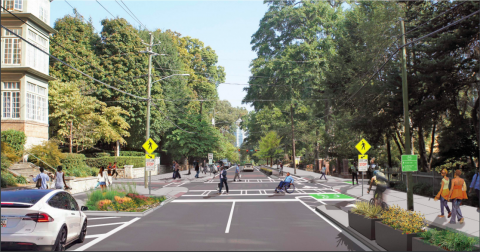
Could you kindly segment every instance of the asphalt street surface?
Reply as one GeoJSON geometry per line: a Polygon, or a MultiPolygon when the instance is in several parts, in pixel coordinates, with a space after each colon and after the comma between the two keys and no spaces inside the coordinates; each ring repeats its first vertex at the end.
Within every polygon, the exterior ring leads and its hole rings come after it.
{"type": "Polygon", "coordinates": [[[175,186],[189,188],[187,192],[147,216],[136,218],[129,217],[89,220],[88,236],[84,243],[70,246],[67,250],[90,251],[153,251],[176,250],[211,251],[224,250],[268,250],[291,251],[305,250],[312,251],[350,250],[359,251],[370,251],[367,247],[321,215],[315,211],[315,206],[328,205],[339,208],[349,208],[353,199],[341,198],[343,194],[331,189],[330,185],[343,182],[312,181],[307,178],[294,177],[296,188],[295,193],[275,193],[274,189],[283,178],[274,176],[268,177],[257,169],[253,172],[242,172],[241,182],[232,182],[234,175],[234,169],[230,168],[227,175],[228,179],[229,194],[218,195],[217,186],[219,179],[207,174],[203,182],[172,181],[157,185],[157,188],[175,186]]]}

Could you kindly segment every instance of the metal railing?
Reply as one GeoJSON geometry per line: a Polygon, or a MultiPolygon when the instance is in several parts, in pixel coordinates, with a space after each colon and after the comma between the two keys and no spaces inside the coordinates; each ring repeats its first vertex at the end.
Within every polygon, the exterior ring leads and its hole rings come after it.
{"type": "MultiPolygon", "coordinates": [[[[29,155],[31,155],[45,164],[51,169],[51,171],[55,172],[57,170],[50,165],[41,159],[32,154],[27,151],[23,151],[24,153],[23,157],[24,155],[25,157],[25,153],[29,155]]],[[[23,163],[25,163],[25,159],[22,159],[23,163]]]]}

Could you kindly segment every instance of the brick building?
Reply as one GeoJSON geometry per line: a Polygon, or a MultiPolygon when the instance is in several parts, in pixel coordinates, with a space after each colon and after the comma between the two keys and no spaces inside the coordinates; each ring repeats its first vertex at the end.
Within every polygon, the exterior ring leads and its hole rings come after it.
{"type": "Polygon", "coordinates": [[[55,79],[49,75],[49,56],[14,35],[18,35],[49,53],[49,35],[57,32],[49,25],[51,0],[1,0],[2,6],[15,15],[15,16],[1,8],[1,24],[11,31],[1,28],[1,131],[13,129],[25,132],[27,137],[26,148],[38,144],[48,139],[48,82],[55,79]]]}

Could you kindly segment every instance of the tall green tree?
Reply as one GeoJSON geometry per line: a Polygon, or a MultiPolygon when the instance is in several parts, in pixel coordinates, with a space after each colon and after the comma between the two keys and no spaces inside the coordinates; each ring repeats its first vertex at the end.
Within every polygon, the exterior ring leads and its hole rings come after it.
{"type": "Polygon", "coordinates": [[[259,146],[260,148],[258,152],[254,154],[256,156],[260,158],[264,158],[267,159],[267,164],[269,158],[271,159],[280,157],[280,156],[283,152],[280,143],[282,138],[278,136],[276,132],[274,131],[269,131],[264,137],[263,136],[259,142],[259,146]]]}

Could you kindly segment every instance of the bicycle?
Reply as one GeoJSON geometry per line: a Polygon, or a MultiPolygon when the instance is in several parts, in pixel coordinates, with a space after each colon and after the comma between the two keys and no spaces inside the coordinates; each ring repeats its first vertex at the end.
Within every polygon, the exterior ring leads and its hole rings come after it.
{"type": "MultiPolygon", "coordinates": [[[[389,207],[388,204],[383,201],[383,197],[381,197],[376,200],[380,203],[377,204],[380,205],[383,210],[388,210],[389,207]]],[[[375,204],[375,197],[371,198],[369,202],[370,204],[370,205],[374,206],[375,204]]]]}

